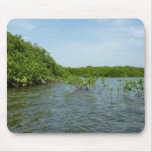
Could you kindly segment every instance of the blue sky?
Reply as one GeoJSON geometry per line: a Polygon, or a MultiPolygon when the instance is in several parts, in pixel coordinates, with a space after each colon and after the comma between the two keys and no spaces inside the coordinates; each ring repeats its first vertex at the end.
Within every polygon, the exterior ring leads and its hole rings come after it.
{"type": "Polygon", "coordinates": [[[34,44],[35,43],[44,48],[49,52],[51,52],[51,56],[55,59],[57,63],[63,66],[77,67],[88,66],[122,66],[126,65],[140,67],[144,67],[144,25],[140,20],[136,19],[59,19],[24,19],[13,19],[8,24],[8,31],[14,34],[21,34],[25,41],[30,41],[34,44]]]}

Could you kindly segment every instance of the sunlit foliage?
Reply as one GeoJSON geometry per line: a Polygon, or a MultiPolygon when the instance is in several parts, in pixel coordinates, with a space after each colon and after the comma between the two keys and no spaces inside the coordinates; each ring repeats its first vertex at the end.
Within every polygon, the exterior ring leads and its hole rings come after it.
{"type": "Polygon", "coordinates": [[[42,81],[40,80],[48,81],[53,80],[55,76],[56,77],[62,76],[64,75],[63,68],[55,62],[55,61],[46,50],[40,47],[36,44],[33,45],[29,42],[25,42],[20,35],[12,35],[9,31],[7,34],[7,81],[9,86],[13,86],[12,85],[16,86],[20,85],[24,86],[39,83],[42,81]]]}

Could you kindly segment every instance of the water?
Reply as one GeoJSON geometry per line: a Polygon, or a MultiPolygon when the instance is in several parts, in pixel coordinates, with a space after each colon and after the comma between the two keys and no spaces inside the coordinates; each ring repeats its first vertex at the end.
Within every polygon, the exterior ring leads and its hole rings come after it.
{"type": "MultiPolygon", "coordinates": [[[[109,85],[115,89],[112,94],[104,89],[100,89],[101,84],[101,80],[97,80],[96,87],[88,90],[79,90],[74,87],[66,86],[66,88],[63,82],[46,85],[32,86],[33,87],[16,88],[12,88],[8,89],[8,127],[10,131],[17,133],[38,133],[42,132],[57,133],[119,133],[133,133],[142,131],[144,127],[144,117],[145,119],[144,110],[144,96],[137,97],[134,92],[123,94],[121,89],[118,94],[117,89],[120,85],[117,78],[107,78],[106,81],[109,85]]],[[[130,79],[136,81],[141,78],[120,78],[123,79],[130,79]]]]}

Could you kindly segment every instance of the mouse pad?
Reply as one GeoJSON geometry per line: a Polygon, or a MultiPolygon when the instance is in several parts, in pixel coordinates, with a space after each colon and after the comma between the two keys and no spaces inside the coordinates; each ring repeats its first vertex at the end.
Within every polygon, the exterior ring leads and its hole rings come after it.
{"type": "Polygon", "coordinates": [[[141,20],[137,19],[14,19],[9,22],[7,28],[7,125],[9,130],[14,133],[135,133],[140,132],[144,129],[145,119],[144,92],[144,26],[141,20]]]}

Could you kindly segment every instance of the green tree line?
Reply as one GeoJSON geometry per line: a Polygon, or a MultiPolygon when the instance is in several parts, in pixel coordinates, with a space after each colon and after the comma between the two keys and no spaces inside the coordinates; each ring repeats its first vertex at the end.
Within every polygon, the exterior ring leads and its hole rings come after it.
{"type": "Polygon", "coordinates": [[[123,67],[122,66],[112,67],[90,67],[92,66],[78,68],[64,67],[63,67],[55,62],[55,60],[51,57],[50,53],[45,50],[45,49],[40,47],[36,44],[31,44],[33,43],[24,41],[21,35],[14,35],[9,32],[7,32],[7,81],[8,87],[13,86],[24,86],[28,85],[39,84],[43,82],[54,81],[58,79],[64,79],[62,78],[69,76],[67,75],[72,75],[84,77],[95,77],[93,76],[101,77],[99,76],[108,77],[143,77],[144,75],[144,68],[132,67],[127,66],[123,67]]]}
{"type": "Polygon", "coordinates": [[[137,67],[125,66],[120,66],[110,67],[106,66],[102,67],[97,67],[87,66],[89,67],[73,68],[69,67],[63,68],[67,71],[71,73],[70,74],[77,76],[84,77],[95,77],[93,76],[102,77],[144,77],[144,68],[137,67]]]}

